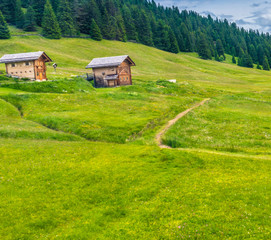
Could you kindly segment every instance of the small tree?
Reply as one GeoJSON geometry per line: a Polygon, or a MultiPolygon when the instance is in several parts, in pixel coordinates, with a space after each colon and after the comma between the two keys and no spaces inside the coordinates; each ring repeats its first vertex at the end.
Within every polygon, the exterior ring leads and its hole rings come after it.
{"type": "Polygon", "coordinates": [[[16,27],[22,29],[24,26],[25,17],[23,11],[22,12],[21,0],[16,0],[15,14],[16,20],[16,27]]]}
{"type": "Polygon", "coordinates": [[[0,39],[8,39],[10,38],[10,34],[7,23],[6,22],[2,14],[1,9],[0,12],[0,39]]]}
{"type": "Polygon", "coordinates": [[[223,49],[223,45],[222,42],[219,38],[216,43],[216,49],[219,57],[222,56],[223,56],[223,57],[225,61],[224,47],[223,49]]]}
{"type": "Polygon", "coordinates": [[[176,37],[172,29],[170,27],[169,30],[169,43],[170,45],[168,50],[173,53],[177,53],[175,54],[179,53],[180,50],[179,49],[178,43],[176,39],[176,37]]]}
{"type": "Polygon", "coordinates": [[[270,68],[267,57],[265,55],[263,62],[263,70],[269,71],[270,69],[270,68]]]}
{"type": "Polygon", "coordinates": [[[262,69],[260,65],[258,61],[257,66],[258,71],[259,70],[263,70],[262,69]]]}
{"type": "Polygon", "coordinates": [[[232,57],[232,63],[235,64],[236,64],[236,59],[234,55],[232,57]]]}
{"type": "Polygon", "coordinates": [[[205,36],[203,33],[200,33],[199,35],[198,52],[199,56],[203,59],[207,60],[208,59],[212,59],[211,51],[210,50],[209,45],[205,36]]]}
{"type": "Polygon", "coordinates": [[[100,41],[102,40],[102,35],[99,27],[94,19],[92,19],[90,27],[90,35],[93,40],[100,41]]]}
{"type": "Polygon", "coordinates": [[[43,17],[42,26],[42,35],[47,38],[54,39],[60,39],[61,37],[61,30],[57,21],[56,17],[54,13],[51,5],[49,1],[50,0],[47,0],[46,4],[45,5],[43,17]]]}
{"type": "Polygon", "coordinates": [[[24,30],[26,31],[33,32],[31,31],[36,31],[36,25],[35,12],[32,6],[30,5],[28,8],[26,13],[25,16],[24,30]]]}

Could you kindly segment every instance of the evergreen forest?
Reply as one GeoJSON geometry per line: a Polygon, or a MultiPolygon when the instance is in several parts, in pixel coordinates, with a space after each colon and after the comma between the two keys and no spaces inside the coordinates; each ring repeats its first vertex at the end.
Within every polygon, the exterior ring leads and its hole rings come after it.
{"type": "Polygon", "coordinates": [[[45,37],[55,39],[63,37],[74,37],[82,35],[87,35],[95,40],[99,41],[103,39],[122,41],[130,41],[140,43],[173,53],[184,52],[197,52],[202,59],[214,59],[218,61],[225,61],[225,54],[232,54],[232,62],[244,67],[253,68],[255,63],[258,69],[269,70],[271,63],[271,37],[269,33],[262,33],[256,30],[248,30],[238,27],[236,23],[231,23],[226,20],[214,19],[210,16],[205,17],[193,11],[189,11],[185,10],[181,11],[176,7],[165,7],[158,4],[155,1],[141,0],[36,0],[1,0],[0,5],[0,38],[5,39],[10,38],[7,24],[13,25],[20,29],[27,31],[36,31],[37,28],[42,28],[41,34],[45,37]]]}

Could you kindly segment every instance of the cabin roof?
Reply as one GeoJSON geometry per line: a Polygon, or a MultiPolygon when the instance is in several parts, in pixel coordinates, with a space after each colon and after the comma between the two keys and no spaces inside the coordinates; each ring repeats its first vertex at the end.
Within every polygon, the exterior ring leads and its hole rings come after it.
{"type": "Polygon", "coordinates": [[[0,58],[0,63],[10,63],[26,61],[31,61],[39,59],[42,55],[44,55],[46,59],[45,61],[48,62],[52,62],[52,61],[45,52],[41,51],[37,52],[22,53],[16,54],[7,54],[0,58]]]}
{"type": "Polygon", "coordinates": [[[107,57],[99,58],[95,58],[88,64],[86,68],[95,68],[110,67],[114,67],[118,66],[123,62],[126,60],[128,60],[132,66],[135,66],[135,64],[128,55],[124,55],[122,56],[107,57]]]}

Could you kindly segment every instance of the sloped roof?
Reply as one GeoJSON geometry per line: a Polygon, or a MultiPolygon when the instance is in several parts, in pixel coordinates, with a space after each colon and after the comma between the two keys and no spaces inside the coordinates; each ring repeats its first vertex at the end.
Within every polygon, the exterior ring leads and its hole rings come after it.
{"type": "Polygon", "coordinates": [[[52,60],[47,56],[45,52],[41,51],[38,52],[23,53],[15,54],[7,54],[0,58],[0,63],[10,63],[26,61],[31,61],[39,59],[43,54],[47,59],[46,62],[51,62],[52,60]]]}
{"type": "Polygon", "coordinates": [[[100,58],[95,58],[88,64],[86,68],[94,68],[109,67],[113,67],[118,66],[127,59],[131,64],[133,66],[135,66],[135,64],[128,55],[125,55],[121,56],[108,57],[100,58]]]}

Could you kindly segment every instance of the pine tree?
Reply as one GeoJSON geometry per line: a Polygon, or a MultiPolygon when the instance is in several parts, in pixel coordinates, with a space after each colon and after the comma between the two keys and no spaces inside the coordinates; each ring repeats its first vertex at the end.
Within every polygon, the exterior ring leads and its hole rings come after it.
{"type": "Polygon", "coordinates": [[[212,58],[211,53],[209,46],[209,45],[205,36],[203,33],[200,33],[199,35],[198,52],[199,56],[203,59],[208,60],[206,59],[210,59],[212,58]]]}
{"type": "Polygon", "coordinates": [[[136,24],[137,32],[138,30],[139,41],[144,44],[149,46],[153,46],[152,32],[151,29],[150,23],[146,13],[144,10],[140,10],[142,11],[139,14],[139,18],[136,24]]]}
{"type": "Polygon", "coordinates": [[[181,49],[182,51],[187,52],[191,52],[192,50],[192,44],[191,35],[187,28],[188,27],[184,24],[186,23],[182,23],[180,28],[181,34],[183,38],[184,42],[184,49],[181,49]]]}
{"type": "Polygon", "coordinates": [[[100,29],[94,19],[93,18],[90,26],[90,35],[93,40],[100,41],[102,40],[102,35],[100,29]]]}
{"type": "Polygon", "coordinates": [[[57,19],[54,13],[51,5],[49,1],[50,0],[47,0],[46,4],[44,8],[44,11],[42,25],[42,35],[47,38],[56,39],[60,39],[61,37],[61,30],[57,21],[57,19]]]}
{"type": "Polygon", "coordinates": [[[162,50],[168,51],[169,47],[170,47],[169,42],[168,28],[164,23],[162,20],[159,20],[157,24],[155,25],[155,29],[153,33],[153,39],[155,47],[162,50]]]}
{"type": "Polygon", "coordinates": [[[60,0],[59,4],[58,13],[58,20],[60,29],[63,36],[74,36],[78,33],[77,32],[72,14],[71,8],[70,7],[70,3],[66,0],[60,0]]]}
{"type": "Polygon", "coordinates": [[[216,49],[219,57],[222,56],[223,56],[223,57],[225,61],[225,55],[223,45],[221,40],[219,38],[216,42],[216,49]]]}
{"type": "Polygon", "coordinates": [[[127,39],[130,40],[132,40],[138,42],[138,35],[135,27],[134,20],[132,17],[131,13],[128,7],[125,5],[123,8],[123,18],[126,30],[127,39]]]}
{"type": "Polygon", "coordinates": [[[10,38],[10,34],[7,23],[6,22],[3,15],[2,14],[1,9],[0,11],[0,39],[8,39],[10,38]]]}
{"type": "Polygon", "coordinates": [[[102,32],[103,38],[108,39],[112,39],[112,36],[110,36],[111,29],[110,22],[110,17],[105,7],[103,5],[102,12],[102,19],[103,23],[101,31],[102,29],[102,32]]]}
{"type": "Polygon", "coordinates": [[[16,27],[22,29],[24,25],[25,18],[24,14],[22,10],[21,2],[20,0],[16,0],[15,16],[16,18],[16,27]]]}
{"type": "Polygon", "coordinates": [[[269,71],[270,69],[270,68],[267,57],[265,55],[263,62],[263,70],[269,71]]]}
{"type": "Polygon", "coordinates": [[[236,59],[234,55],[232,57],[232,63],[236,64],[236,59]]]}
{"type": "MultiPolygon", "coordinates": [[[[101,17],[101,13],[99,9],[95,0],[83,0],[85,1],[81,1],[76,12],[76,17],[77,24],[81,33],[89,34],[90,30],[90,25],[92,21],[93,18],[97,24],[102,31],[102,27],[105,22],[106,21],[103,21],[101,17]]],[[[108,30],[105,32],[108,32],[109,28],[108,30]]]]}
{"type": "Polygon", "coordinates": [[[25,16],[24,30],[27,31],[31,32],[32,31],[36,31],[36,25],[35,12],[32,6],[30,5],[28,8],[26,13],[25,16]]]}
{"type": "Polygon", "coordinates": [[[6,22],[10,24],[16,25],[16,14],[15,16],[16,10],[16,0],[0,0],[0,10],[2,11],[2,15],[4,16],[6,22]]]}
{"type": "Polygon", "coordinates": [[[127,37],[126,33],[125,26],[122,16],[119,14],[117,14],[116,17],[118,27],[117,36],[116,40],[117,40],[125,42],[127,41],[127,37]]]}
{"type": "Polygon", "coordinates": [[[44,10],[46,4],[46,0],[34,0],[33,3],[33,7],[36,14],[35,19],[36,17],[36,22],[38,26],[42,26],[42,25],[44,10]]]}
{"type": "Polygon", "coordinates": [[[260,65],[258,61],[257,66],[258,71],[259,70],[263,70],[262,69],[260,65]]]}
{"type": "Polygon", "coordinates": [[[178,43],[177,42],[176,37],[172,29],[170,27],[169,29],[169,47],[168,51],[173,53],[177,53],[175,54],[179,53],[180,50],[179,49],[178,43]]]}
{"type": "Polygon", "coordinates": [[[218,61],[219,63],[220,59],[218,55],[217,50],[215,50],[215,61],[218,61]]]}

